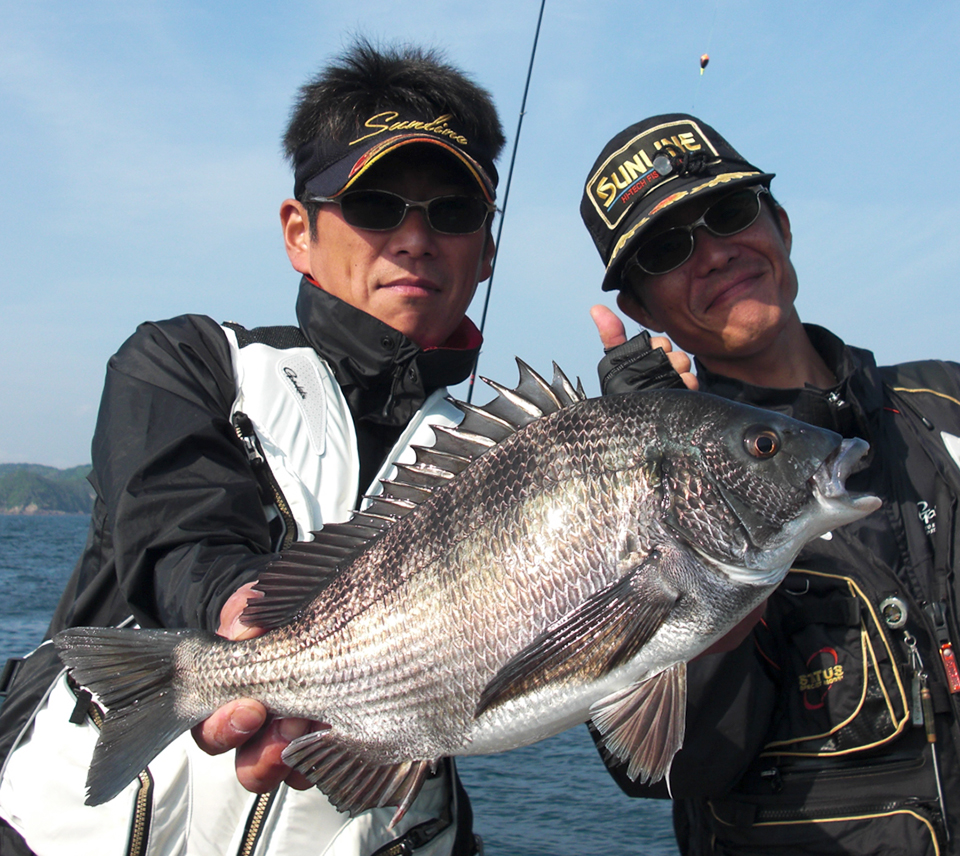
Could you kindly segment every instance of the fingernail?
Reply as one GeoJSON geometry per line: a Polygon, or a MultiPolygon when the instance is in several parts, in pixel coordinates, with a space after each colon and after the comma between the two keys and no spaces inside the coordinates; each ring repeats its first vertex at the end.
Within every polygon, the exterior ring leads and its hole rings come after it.
{"type": "Polygon", "coordinates": [[[232,729],[239,734],[251,734],[257,731],[263,724],[264,720],[261,711],[257,708],[246,705],[241,705],[234,710],[230,718],[230,724],[232,729]]]}
{"type": "Polygon", "coordinates": [[[306,734],[308,724],[306,720],[298,719],[281,719],[278,723],[278,733],[284,740],[291,741],[306,734]]]}

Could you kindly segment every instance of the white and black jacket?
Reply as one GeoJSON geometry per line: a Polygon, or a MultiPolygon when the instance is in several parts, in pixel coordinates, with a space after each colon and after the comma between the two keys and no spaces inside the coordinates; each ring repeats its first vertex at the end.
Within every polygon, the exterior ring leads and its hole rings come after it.
{"type": "MultiPolygon", "coordinates": [[[[343,521],[392,460],[409,453],[409,442],[427,442],[430,421],[457,422],[460,414],[444,400],[444,387],[468,377],[479,348],[480,334],[466,318],[446,347],[425,351],[388,326],[328,294],[304,278],[297,303],[298,326],[247,329],[193,314],[141,326],[110,361],[93,446],[92,483],[97,493],[88,542],[50,625],[48,638],[66,626],[111,626],[133,618],[140,626],[217,628],[222,604],[241,584],[256,579],[285,543],[305,539],[325,522],[343,521]]],[[[440,832],[425,853],[470,853],[473,846],[469,803],[450,763],[432,790],[442,821],[418,832],[411,841],[440,832]]],[[[25,726],[59,667],[46,655],[16,677],[0,717],[0,762],[16,740],[20,753],[33,725],[25,726]]],[[[403,833],[382,831],[386,816],[354,834],[360,852],[372,852],[403,833]]],[[[303,816],[310,815],[309,800],[327,802],[316,790],[303,795],[283,789],[281,811],[306,801],[303,816]]],[[[227,772],[224,787],[235,788],[231,757],[219,759],[227,772]]],[[[204,811],[217,811],[218,796],[204,796],[204,811]]],[[[288,843],[262,852],[297,853],[296,845],[288,843]]],[[[312,832],[309,852],[325,852],[312,832]]],[[[230,852],[225,837],[223,850],[188,849],[184,852],[230,852]]],[[[197,752],[186,734],[183,752],[197,752]]],[[[247,820],[246,806],[236,814],[247,820]]]]}

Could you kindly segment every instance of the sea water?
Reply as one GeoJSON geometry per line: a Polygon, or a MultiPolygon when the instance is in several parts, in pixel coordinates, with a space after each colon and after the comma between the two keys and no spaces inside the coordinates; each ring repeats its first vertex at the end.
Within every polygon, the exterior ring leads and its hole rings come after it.
{"type": "MultiPolygon", "coordinates": [[[[498,755],[462,758],[457,764],[473,805],[475,830],[482,836],[487,856],[674,856],[678,853],[672,836],[669,801],[633,800],[625,797],[606,772],[585,727],[578,727],[535,745],[498,755]]],[[[61,591],[85,542],[89,520],[87,516],[0,516],[0,666],[8,657],[24,655],[41,641],[61,591]]]]}

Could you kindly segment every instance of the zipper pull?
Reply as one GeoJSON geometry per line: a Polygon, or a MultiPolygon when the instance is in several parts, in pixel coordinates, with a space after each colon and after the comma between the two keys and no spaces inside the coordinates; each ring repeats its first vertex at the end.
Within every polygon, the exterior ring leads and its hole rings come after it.
{"type": "Polygon", "coordinates": [[[246,453],[248,460],[254,466],[264,463],[264,459],[257,446],[256,437],[252,421],[246,414],[241,411],[234,412],[232,420],[236,433],[242,444],[246,453]]]}
{"type": "Polygon", "coordinates": [[[942,602],[927,604],[924,609],[930,619],[936,633],[940,657],[943,665],[949,691],[953,694],[960,693],[960,668],[958,664],[956,654],[948,633],[946,618],[946,611],[942,602]]]}
{"type": "Polygon", "coordinates": [[[832,390],[826,397],[829,404],[835,408],[839,409],[845,406],[845,402],[836,390],[832,390]]]}
{"type": "Polygon", "coordinates": [[[760,779],[768,784],[774,794],[782,792],[783,787],[782,778],[779,767],[771,767],[760,772],[760,779]]]}

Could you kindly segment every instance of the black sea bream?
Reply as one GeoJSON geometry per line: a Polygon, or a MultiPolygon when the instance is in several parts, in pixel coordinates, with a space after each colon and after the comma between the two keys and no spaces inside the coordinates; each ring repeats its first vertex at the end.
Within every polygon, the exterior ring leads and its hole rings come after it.
{"type": "Polygon", "coordinates": [[[295,545],[259,583],[265,595],[248,606],[247,620],[272,629],[258,638],[236,643],[200,632],[75,628],[54,639],[75,678],[109,709],[88,776],[88,804],[111,800],[169,741],[233,698],[253,697],[279,716],[305,717],[325,725],[288,746],[283,759],[306,774],[345,812],[395,804],[402,815],[441,756],[492,753],[531,743],[589,719],[603,736],[606,752],[630,762],[629,775],[647,780],[662,779],[683,739],[686,664],[761,603],[782,579],[804,542],[876,510],[878,498],[847,493],[843,482],[866,453],[868,445],[765,411],[690,391],[662,390],[586,400],[557,369],[550,385],[521,363],[521,383],[515,391],[492,384],[499,396],[483,408],[460,404],[465,417],[458,429],[437,429],[437,443],[384,487],[384,494],[348,523],[325,527],[314,541],[295,545]]]}

